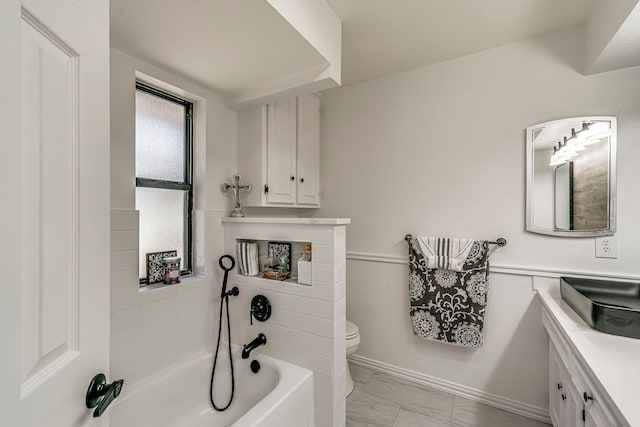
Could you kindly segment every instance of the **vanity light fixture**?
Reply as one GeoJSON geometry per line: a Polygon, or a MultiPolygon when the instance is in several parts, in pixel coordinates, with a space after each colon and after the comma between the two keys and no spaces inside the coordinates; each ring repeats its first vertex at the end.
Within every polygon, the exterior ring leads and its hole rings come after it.
{"type": "Polygon", "coordinates": [[[557,147],[554,146],[554,152],[550,159],[549,166],[555,166],[563,164],[574,157],[577,156],[578,152],[586,150],[586,146],[600,142],[604,138],[610,135],[610,129],[607,123],[603,122],[589,123],[583,121],[581,130],[576,131],[574,127],[571,130],[571,136],[562,138],[564,142],[559,142],[557,147]]]}
{"type": "Polygon", "coordinates": [[[576,154],[581,151],[583,151],[587,148],[580,144],[580,140],[576,133],[574,129],[572,129],[572,136],[568,138],[564,137],[564,141],[568,151],[574,152],[576,154]]]}
{"type": "Polygon", "coordinates": [[[567,137],[564,137],[564,142],[559,142],[557,147],[554,146],[554,153],[551,158],[549,165],[552,166],[560,165],[564,163],[577,155],[577,151],[574,144],[569,144],[567,137]]]}
{"type": "Polygon", "coordinates": [[[598,122],[596,123],[592,123],[590,127],[590,132],[586,136],[582,145],[589,145],[594,144],[600,142],[604,138],[611,136],[611,130],[608,124],[604,122],[598,122]]]}

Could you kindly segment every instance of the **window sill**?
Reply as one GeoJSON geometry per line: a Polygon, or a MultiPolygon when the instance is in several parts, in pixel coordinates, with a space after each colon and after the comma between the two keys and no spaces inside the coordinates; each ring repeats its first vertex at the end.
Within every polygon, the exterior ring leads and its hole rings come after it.
{"type": "Polygon", "coordinates": [[[144,285],[139,287],[139,293],[145,293],[174,290],[181,294],[193,290],[197,290],[191,288],[200,288],[204,283],[204,276],[193,274],[186,276],[182,276],[179,283],[172,284],[156,283],[149,285],[144,285]]]}

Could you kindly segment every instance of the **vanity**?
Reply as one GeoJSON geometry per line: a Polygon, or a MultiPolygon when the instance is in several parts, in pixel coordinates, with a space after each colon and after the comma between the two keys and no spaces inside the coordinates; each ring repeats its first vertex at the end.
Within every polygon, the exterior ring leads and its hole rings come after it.
{"type": "Polygon", "coordinates": [[[545,328],[549,335],[549,407],[551,420],[555,427],[573,427],[580,426],[599,427],[610,426],[623,427],[640,426],[640,339],[629,338],[604,333],[592,328],[562,299],[559,286],[544,290],[539,290],[538,295],[542,303],[542,320],[545,328]]]}
{"type": "MultiPolygon", "coordinates": [[[[548,385],[550,418],[555,427],[640,427],[640,285],[606,280],[573,277],[560,278],[547,288],[537,290],[542,306],[542,321],[549,336],[549,380],[548,385]]],[[[617,233],[616,209],[617,118],[612,116],[587,116],[562,119],[533,125],[526,129],[527,181],[526,228],[528,232],[561,238],[596,238],[596,258],[617,258],[606,237],[617,233]]]]}

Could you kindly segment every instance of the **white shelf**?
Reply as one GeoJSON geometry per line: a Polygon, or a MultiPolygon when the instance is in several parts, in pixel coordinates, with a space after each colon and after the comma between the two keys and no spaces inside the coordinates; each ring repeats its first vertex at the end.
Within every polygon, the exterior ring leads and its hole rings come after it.
{"type": "Polygon", "coordinates": [[[253,217],[234,218],[230,217],[226,217],[221,219],[223,223],[243,223],[250,224],[248,223],[263,224],[282,224],[305,225],[347,225],[351,223],[350,218],[275,218],[253,217]]]}

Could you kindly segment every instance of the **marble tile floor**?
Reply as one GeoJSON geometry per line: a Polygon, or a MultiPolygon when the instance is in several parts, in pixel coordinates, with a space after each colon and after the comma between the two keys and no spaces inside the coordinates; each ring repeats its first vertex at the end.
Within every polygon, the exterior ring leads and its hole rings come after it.
{"type": "Polygon", "coordinates": [[[347,416],[346,427],[549,427],[547,424],[453,395],[438,391],[359,366],[350,363],[350,368],[355,384],[354,392],[347,398],[346,412],[347,416]]]}

